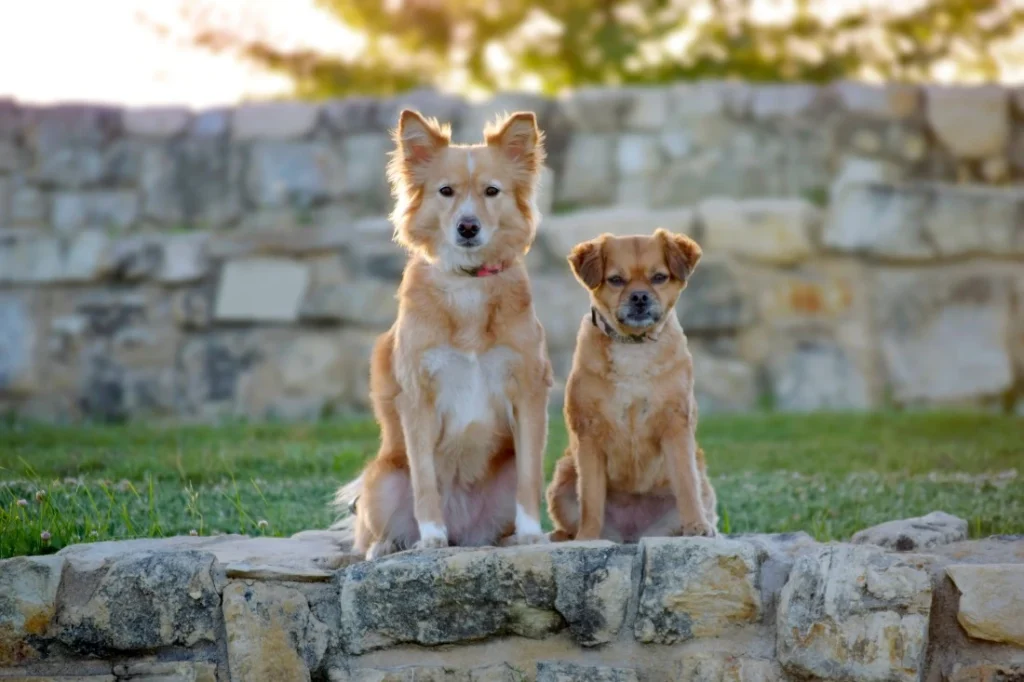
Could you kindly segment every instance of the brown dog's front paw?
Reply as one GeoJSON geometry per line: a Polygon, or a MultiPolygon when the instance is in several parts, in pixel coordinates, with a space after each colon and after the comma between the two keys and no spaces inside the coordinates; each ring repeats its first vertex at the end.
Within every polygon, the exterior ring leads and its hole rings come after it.
{"type": "Polygon", "coordinates": [[[565,531],[563,530],[554,530],[547,535],[549,542],[556,543],[565,542],[573,540],[573,536],[565,531]]]}
{"type": "Polygon", "coordinates": [[[696,522],[684,525],[676,531],[673,535],[689,537],[705,537],[712,538],[717,537],[718,533],[714,526],[705,520],[701,520],[696,522]]]}
{"type": "Polygon", "coordinates": [[[548,536],[543,534],[523,534],[521,535],[515,534],[507,537],[502,541],[501,545],[505,547],[514,546],[545,544],[549,542],[548,536]]]}

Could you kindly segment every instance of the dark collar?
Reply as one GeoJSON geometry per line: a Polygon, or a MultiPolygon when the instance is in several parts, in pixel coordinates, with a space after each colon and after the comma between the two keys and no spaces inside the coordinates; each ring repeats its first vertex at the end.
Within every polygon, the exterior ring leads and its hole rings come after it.
{"type": "Polygon", "coordinates": [[[650,332],[634,335],[625,335],[620,333],[597,311],[596,307],[591,307],[591,323],[614,342],[629,343],[635,344],[655,340],[655,338],[650,332]]]}
{"type": "Polygon", "coordinates": [[[492,265],[483,265],[473,268],[460,268],[460,271],[464,274],[473,277],[486,277],[499,274],[508,269],[508,265],[504,263],[500,263],[492,265]]]}

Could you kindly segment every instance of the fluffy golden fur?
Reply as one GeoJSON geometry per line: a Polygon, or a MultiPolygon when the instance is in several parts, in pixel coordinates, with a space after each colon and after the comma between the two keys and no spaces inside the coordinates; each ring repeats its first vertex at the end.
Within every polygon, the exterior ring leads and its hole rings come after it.
{"type": "Polygon", "coordinates": [[[452,145],[448,128],[411,111],[403,111],[388,172],[397,201],[393,216],[397,241],[411,253],[399,290],[399,311],[395,325],[376,342],[371,365],[371,399],[382,433],[379,453],[357,480],[342,488],[335,499],[341,505],[355,500],[355,545],[370,559],[409,548],[546,542],[539,525],[543,480],[542,463],[547,433],[547,401],[552,380],[543,329],[537,320],[523,258],[534,238],[538,216],[533,200],[544,155],[542,135],[532,113],[516,113],[484,129],[484,143],[470,146],[452,145]]]}
{"type": "Polygon", "coordinates": [[[553,540],[601,538],[630,543],[646,535],[717,535],[716,497],[706,473],[703,453],[696,445],[697,406],[694,398],[692,358],[673,306],[701,257],[701,249],[692,239],[659,229],[651,236],[614,237],[609,234],[575,246],[568,260],[576,276],[590,293],[593,309],[581,322],[571,373],[567,381],[564,411],[569,433],[569,447],[556,466],[555,476],[547,491],[548,511],[554,523],[553,540]]]}

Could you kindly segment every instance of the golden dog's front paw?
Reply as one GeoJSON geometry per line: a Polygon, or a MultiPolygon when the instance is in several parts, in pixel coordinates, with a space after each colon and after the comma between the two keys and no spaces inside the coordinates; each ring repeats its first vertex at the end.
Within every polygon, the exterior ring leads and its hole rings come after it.
{"type": "Polygon", "coordinates": [[[445,548],[449,547],[449,542],[446,536],[429,536],[421,539],[414,545],[414,549],[419,550],[423,550],[445,548]]]}
{"type": "Polygon", "coordinates": [[[549,543],[549,539],[547,535],[541,534],[515,534],[507,537],[503,540],[501,544],[506,547],[513,546],[517,546],[543,544],[549,543]]]}
{"type": "Polygon", "coordinates": [[[707,521],[703,519],[692,523],[685,524],[672,535],[691,537],[704,537],[713,538],[719,536],[715,527],[707,521]]]}
{"type": "Polygon", "coordinates": [[[438,524],[428,523],[424,523],[420,525],[420,540],[414,545],[414,549],[419,550],[423,550],[445,548],[449,547],[449,541],[446,528],[438,524]]]}

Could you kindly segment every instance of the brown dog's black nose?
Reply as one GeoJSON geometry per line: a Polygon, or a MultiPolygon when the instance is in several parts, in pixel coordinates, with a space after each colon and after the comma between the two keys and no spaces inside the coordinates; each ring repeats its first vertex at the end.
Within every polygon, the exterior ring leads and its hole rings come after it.
{"type": "Polygon", "coordinates": [[[467,240],[476,237],[480,230],[480,222],[474,217],[461,217],[457,227],[457,232],[460,237],[467,240]]]}
{"type": "Polygon", "coordinates": [[[635,291],[630,294],[630,302],[632,306],[640,308],[646,308],[650,302],[650,294],[645,291],[635,291]]]}

